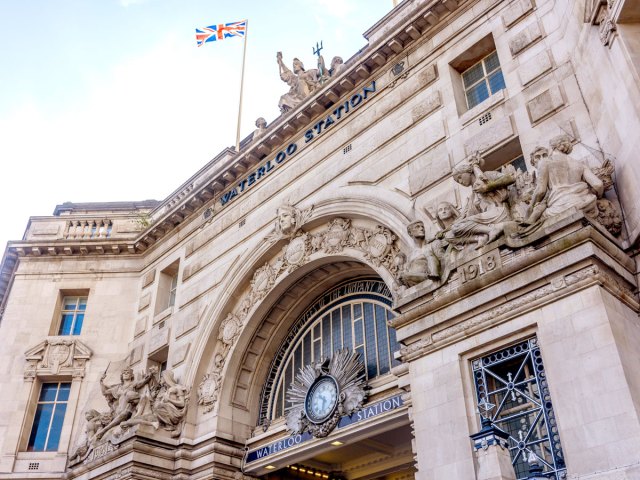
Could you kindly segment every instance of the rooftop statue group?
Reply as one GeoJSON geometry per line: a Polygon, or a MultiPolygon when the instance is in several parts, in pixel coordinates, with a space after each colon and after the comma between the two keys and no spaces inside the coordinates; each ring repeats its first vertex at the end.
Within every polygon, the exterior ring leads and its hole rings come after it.
{"type": "Polygon", "coordinates": [[[297,58],[293,59],[292,71],[285,65],[282,58],[282,52],[277,52],[277,60],[281,79],[290,86],[289,92],[281,96],[278,106],[283,113],[295,108],[309,96],[331,78],[337,76],[346,68],[341,57],[337,56],[332,59],[330,69],[326,68],[324,58],[319,53],[318,60],[318,68],[314,69],[305,70],[303,63],[297,58]]]}
{"type": "Polygon", "coordinates": [[[109,385],[105,384],[106,372],[100,379],[101,390],[109,406],[109,412],[99,412],[93,408],[85,413],[86,424],[84,432],[78,440],[76,449],[69,459],[69,463],[75,463],[84,460],[95,446],[108,437],[117,438],[134,425],[142,424],[166,430],[174,437],[180,436],[189,398],[189,390],[177,382],[172,371],[164,371],[161,375],[156,367],[150,367],[140,378],[136,378],[132,369],[127,366],[121,372],[120,383],[109,385]]]}
{"type": "Polygon", "coordinates": [[[438,205],[436,215],[437,233],[427,238],[424,224],[419,220],[408,225],[408,234],[416,240],[416,246],[406,259],[399,277],[401,283],[409,287],[428,280],[441,283],[446,280],[458,256],[468,249],[479,249],[503,236],[507,237],[507,244],[527,237],[557,217],[568,212],[581,211],[589,218],[600,223],[613,235],[620,235],[622,223],[619,213],[611,201],[602,196],[612,185],[613,166],[608,159],[600,168],[591,168],[570,156],[573,147],[571,138],[565,134],[551,139],[550,148],[537,147],[531,155],[531,163],[536,173],[517,170],[510,164],[498,171],[482,171],[483,160],[478,153],[455,167],[453,171],[453,180],[464,187],[472,189],[465,208],[460,213],[452,203],[443,202],[438,205]]]}

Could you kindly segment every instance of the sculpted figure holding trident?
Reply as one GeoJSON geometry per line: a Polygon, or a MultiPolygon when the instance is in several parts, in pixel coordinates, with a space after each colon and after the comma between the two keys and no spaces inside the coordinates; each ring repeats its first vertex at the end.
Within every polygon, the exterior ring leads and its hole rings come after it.
{"type": "Polygon", "coordinates": [[[319,83],[319,74],[317,69],[305,70],[302,62],[297,58],[293,58],[293,71],[284,65],[282,58],[282,52],[277,52],[277,59],[281,79],[289,85],[289,92],[281,96],[278,106],[283,113],[288,111],[296,107],[318,87],[319,83]]]}

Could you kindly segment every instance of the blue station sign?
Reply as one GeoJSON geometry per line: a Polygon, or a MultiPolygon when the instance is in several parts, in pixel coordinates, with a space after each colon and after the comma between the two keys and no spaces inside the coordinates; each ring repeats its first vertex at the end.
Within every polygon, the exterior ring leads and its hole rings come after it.
{"type": "MultiPolygon", "coordinates": [[[[374,80],[369,85],[364,87],[362,91],[353,95],[346,101],[337,106],[328,116],[320,120],[304,133],[304,143],[300,148],[310,143],[316,138],[325,133],[331,126],[340,121],[365,102],[376,92],[376,85],[374,80]]],[[[257,184],[274,170],[298,152],[299,148],[297,143],[291,142],[287,147],[280,151],[271,159],[267,161],[223,194],[220,198],[221,205],[224,206],[238,196],[257,184]]]]}
{"type": "MultiPolygon", "coordinates": [[[[404,403],[400,394],[365,407],[349,416],[342,417],[337,425],[336,429],[344,428],[351,425],[380,415],[393,410],[400,408],[404,403]]],[[[284,439],[269,444],[249,452],[246,458],[246,464],[262,459],[304,443],[314,438],[309,432],[303,432],[305,433],[292,435],[284,439]]]]}

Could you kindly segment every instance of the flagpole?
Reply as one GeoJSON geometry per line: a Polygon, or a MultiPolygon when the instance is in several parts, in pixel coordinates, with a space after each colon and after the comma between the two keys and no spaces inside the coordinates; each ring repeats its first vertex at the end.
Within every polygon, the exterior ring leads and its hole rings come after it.
{"type": "Polygon", "coordinates": [[[248,18],[246,21],[244,40],[242,66],[241,75],[240,96],[239,101],[238,120],[237,124],[236,147],[236,151],[239,152],[240,148],[240,136],[241,116],[243,95],[244,75],[245,67],[246,51],[248,31],[248,18]]]}

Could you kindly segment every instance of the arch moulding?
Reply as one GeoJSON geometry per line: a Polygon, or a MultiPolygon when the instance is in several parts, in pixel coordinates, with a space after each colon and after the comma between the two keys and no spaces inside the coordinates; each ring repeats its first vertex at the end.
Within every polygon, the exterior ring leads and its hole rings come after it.
{"type": "Polygon", "coordinates": [[[405,229],[409,219],[397,209],[375,198],[367,197],[326,201],[304,210],[287,205],[279,208],[274,228],[261,245],[241,258],[227,276],[228,280],[220,286],[221,295],[217,301],[207,307],[203,313],[186,376],[186,382],[198,390],[198,408],[190,409],[189,422],[195,422],[196,417],[215,412],[218,402],[230,400],[243,357],[244,348],[269,311],[283,293],[297,281],[314,270],[331,263],[355,261],[371,273],[377,274],[393,291],[397,286],[397,276],[410,240],[405,229]]]}

